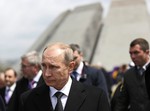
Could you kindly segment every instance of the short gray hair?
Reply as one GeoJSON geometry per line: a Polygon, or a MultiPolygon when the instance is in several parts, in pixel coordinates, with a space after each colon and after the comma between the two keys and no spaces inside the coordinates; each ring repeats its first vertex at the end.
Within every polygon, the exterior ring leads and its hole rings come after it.
{"type": "Polygon", "coordinates": [[[64,61],[67,66],[71,61],[73,61],[74,58],[72,49],[71,49],[69,45],[64,43],[58,42],[56,43],[54,43],[49,45],[44,49],[43,53],[46,51],[44,50],[48,50],[47,49],[52,47],[56,47],[62,50],[63,50],[64,54],[63,52],[64,57],[64,61]]]}
{"type": "Polygon", "coordinates": [[[40,65],[41,59],[40,61],[39,53],[38,55],[37,51],[31,51],[25,54],[21,57],[22,61],[23,59],[27,59],[30,64],[33,65],[40,65]]]}

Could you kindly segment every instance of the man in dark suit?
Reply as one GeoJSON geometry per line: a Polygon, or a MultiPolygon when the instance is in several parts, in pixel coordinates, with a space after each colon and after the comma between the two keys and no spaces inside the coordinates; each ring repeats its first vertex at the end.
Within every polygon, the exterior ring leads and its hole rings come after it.
{"type": "MultiPolygon", "coordinates": [[[[88,85],[92,85],[103,89],[106,93],[108,97],[108,90],[106,81],[105,77],[103,73],[100,69],[97,69],[88,65],[87,66],[83,60],[83,55],[79,45],[77,44],[70,44],[70,46],[73,51],[73,53],[75,58],[74,62],[75,60],[75,64],[74,71],[78,72],[77,73],[76,77],[77,76],[76,80],[88,85]]],[[[74,72],[72,73],[72,77],[74,76],[73,74],[74,72]]]]}
{"type": "Polygon", "coordinates": [[[149,45],[147,41],[145,39],[141,38],[138,38],[134,40],[130,43],[130,48],[129,50],[130,56],[135,65],[135,66],[126,71],[124,75],[124,80],[122,85],[120,88],[120,92],[119,97],[117,97],[115,106],[113,106],[114,110],[112,111],[127,111],[127,109],[130,109],[130,111],[150,111],[148,110],[150,107],[150,100],[149,100],[146,88],[145,81],[145,75],[144,71],[148,65],[149,63],[149,45]]]}
{"type": "Polygon", "coordinates": [[[61,107],[61,111],[110,111],[109,103],[108,102],[107,97],[104,91],[99,88],[97,88],[93,86],[87,86],[77,81],[72,80],[70,76],[74,68],[74,60],[73,52],[68,45],[61,43],[55,43],[46,47],[43,52],[42,57],[42,66],[43,76],[46,84],[32,90],[24,102],[24,106],[23,107],[24,111],[53,111],[58,108],[59,110],[61,107]],[[61,97],[57,97],[57,93],[61,93],[61,97]],[[57,107],[60,106],[59,108],[57,107]]]}
{"type": "Polygon", "coordinates": [[[7,111],[5,109],[5,105],[3,100],[0,94],[0,111],[7,111]]]}
{"type": "Polygon", "coordinates": [[[42,72],[40,63],[40,59],[39,55],[36,51],[33,51],[29,52],[26,54],[22,56],[21,61],[21,69],[23,76],[20,80],[17,81],[18,94],[20,95],[24,92],[28,90],[32,89],[43,84],[44,82],[42,75],[42,72]]]}
{"type": "Polygon", "coordinates": [[[6,107],[6,111],[18,111],[18,104],[19,104],[17,100],[18,98],[16,90],[16,84],[17,78],[17,74],[15,70],[11,68],[7,68],[4,72],[5,76],[6,87],[4,87],[1,89],[0,90],[0,94],[2,97],[4,101],[6,107]]]}
{"type": "MultiPolygon", "coordinates": [[[[147,67],[146,71],[145,72],[145,81],[148,94],[149,98],[150,101],[150,63],[147,67]]],[[[147,110],[148,111],[150,111],[150,109],[149,104],[146,106],[147,110]]]]}
{"type": "Polygon", "coordinates": [[[20,80],[17,81],[17,92],[19,99],[20,102],[20,96],[25,92],[41,85],[44,84],[44,80],[43,80],[41,67],[40,62],[41,64],[39,55],[36,51],[32,51],[27,53],[21,57],[21,69],[23,76],[20,80]]]}
{"type": "Polygon", "coordinates": [[[145,81],[147,90],[149,97],[150,100],[150,66],[149,64],[145,72],[145,81]]]}

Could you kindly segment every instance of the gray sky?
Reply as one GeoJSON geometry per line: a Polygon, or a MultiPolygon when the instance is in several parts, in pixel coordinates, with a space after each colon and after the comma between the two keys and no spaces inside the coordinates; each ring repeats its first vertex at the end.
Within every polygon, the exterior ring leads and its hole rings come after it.
{"type": "Polygon", "coordinates": [[[1,37],[0,44],[0,50],[1,54],[0,55],[0,59],[4,60],[20,58],[21,55],[25,53],[28,49],[35,41],[44,31],[59,14],[64,11],[70,9],[72,9],[77,6],[96,2],[101,2],[105,10],[106,13],[110,4],[110,0],[1,0],[0,3],[0,39],[1,37]]]}
{"type": "MultiPolygon", "coordinates": [[[[28,49],[34,42],[43,32],[59,14],[64,11],[69,9],[73,9],[75,7],[79,5],[82,5],[94,2],[100,2],[100,0],[1,0],[0,3],[0,19],[1,17],[0,24],[0,39],[1,37],[0,44],[0,50],[1,54],[0,55],[0,59],[4,60],[11,59],[20,58],[21,55],[25,53],[28,49]]],[[[110,0],[101,0],[104,5],[105,3],[105,7],[108,7],[109,3],[110,0]]]]}

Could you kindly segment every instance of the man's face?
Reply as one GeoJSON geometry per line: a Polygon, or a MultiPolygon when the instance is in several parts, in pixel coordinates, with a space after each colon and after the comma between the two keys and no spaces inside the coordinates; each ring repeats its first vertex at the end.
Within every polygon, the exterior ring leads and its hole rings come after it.
{"type": "Polygon", "coordinates": [[[34,65],[31,65],[26,58],[22,60],[21,63],[21,70],[23,74],[24,77],[30,80],[31,78],[32,80],[35,75],[34,69],[34,65]]]}
{"type": "Polygon", "coordinates": [[[53,87],[57,89],[61,89],[66,83],[67,82],[69,77],[72,70],[71,71],[70,66],[65,64],[64,62],[64,58],[62,52],[62,50],[58,49],[46,49],[44,53],[43,52],[42,63],[43,77],[44,79],[46,84],[49,86],[53,87]]]}
{"type": "Polygon", "coordinates": [[[148,62],[149,51],[145,51],[145,52],[141,49],[140,45],[136,44],[138,45],[136,45],[132,47],[130,47],[130,52],[129,50],[130,56],[132,60],[136,66],[142,66],[147,62],[148,62]]]}
{"type": "Polygon", "coordinates": [[[17,79],[15,75],[13,70],[7,70],[5,73],[5,77],[6,85],[10,87],[12,85],[16,82],[17,79]]]}
{"type": "Polygon", "coordinates": [[[82,59],[82,55],[79,54],[78,51],[74,51],[73,54],[75,58],[74,63],[75,61],[75,69],[77,69],[80,64],[80,63],[82,59]]]}

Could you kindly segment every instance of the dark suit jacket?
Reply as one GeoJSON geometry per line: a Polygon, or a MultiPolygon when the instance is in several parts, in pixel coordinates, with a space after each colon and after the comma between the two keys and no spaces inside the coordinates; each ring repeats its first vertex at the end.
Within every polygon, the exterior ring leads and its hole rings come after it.
{"type": "Polygon", "coordinates": [[[117,101],[114,109],[116,109],[113,111],[126,111],[129,105],[130,105],[130,111],[150,111],[146,109],[146,106],[150,107],[150,100],[149,100],[146,88],[145,81],[145,74],[142,75],[142,76],[138,74],[138,72],[137,67],[134,67],[130,69],[124,74],[124,80],[123,84],[120,89],[120,93],[119,98],[117,101]]]}
{"type": "Polygon", "coordinates": [[[29,90],[21,94],[19,101],[19,111],[24,111],[24,108],[23,110],[24,106],[24,103],[26,100],[28,96],[32,91],[33,90],[29,90]]]}
{"type": "Polygon", "coordinates": [[[18,104],[19,104],[17,100],[18,100],[18,96],[16,91],[16,87],[15,89],[8,103],[9,104],[6,104],[5,99],[5,91],[6,87],[5,87],[1,89],[0,90],[0,94],[2,97],[4,101],[6,107],[6,111],[18,111],[18,104]]]}
{"type": "MultiPolygon", "coordinates": [[[[149,98],[150,101],[150,64],[149,64],[145,72],[145,81],[148,94],[149,98]]],[[[150,109],[149,104],[146,106],[147,110],[148,111],[150,111],[150,109]]]]}
{"type": "MultiPolygon", "coordinates": [[[[21,77],[21,79],[17,81],[17,91],[19,98],[21,94],[31,89],[29,87],[29,83],[28,79],[27,79],[23,77],[22,79],[21,77]]],[[[38,87],[44,83],[43,77],[41,76],[37,84],[37,88],[38,87]]]]}
{"type": "MultiPolygon", "coordinates": [[[[103,90],[100,89],[92,86],[87,86],[79,82],[75,81],[73,81],[69,95],[64,111],[110,111],[110,107],[106,96],[103,90]]],[[[22,109],[24,109],[24,111],[53,111],[49,94],[49,87],[45,85],[41,85],[43,86],[36,88],[31,91],[26,100],[22,109]]]]}
{"type": "Polygon", "coordinates": [[[149,64],[145,72],[145,78],[146,86],[149,97],[150,100],[150,66],[149,64]]]}
{"type": "MultiPolygon", "coordinates": [[[[22,78],[18,81],[17,82],[17,90],[18,100],[16,100],[20,103],[18,103],[18,107],[19,111],[21,110],[20,107],[22,104],[23,103],[19,101],[22,101],[20,99],[21,95],[27,91],[29,91],[30,90],[29,85],[28,79],[27,79],[23,77],[24,78],[22,78]]],[[[44,81],[43,79],[43,76],[41,76],[38,82],[36,87],[38,87],[46,83],[44,81]]]]}
{"type": "MultiPolygon", "coordinates": [[[[28,90],[30,90],[29,87],[29,83],[28,79],[27,79],[23,77],[22,79],[21,77],[21,79],[17,81],[17,91],[19,97],[22,93],[23,93],[28,90]]],[[[43,76],[41,76],[37,84],[37,88],[38,87],[45,83],[43,79],[43,76]]]]}
{"type": "Polygon", "coordinates": [[[5,105],[2,97],[1,96],[0,94],[0,111],[7,111],[5,109],[5,105]]]}
{"type": "Polygon", "coordinates": [[[90,66],[88,66],[84,64],[83,70],[82,71],[82,75],[80,79],[80,82],[84,83],[88,85],[92,85],[98,87],[102,89],[106,92],[106,93],[108,97],[108,90],[106,80],[104,75],[102,71],[97,69],[90,66]]]}

